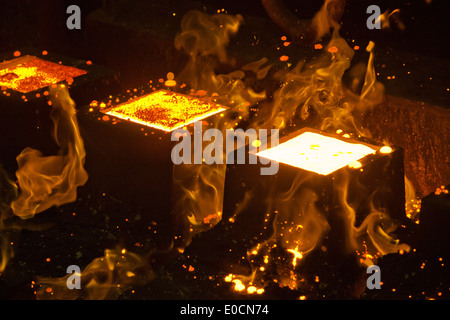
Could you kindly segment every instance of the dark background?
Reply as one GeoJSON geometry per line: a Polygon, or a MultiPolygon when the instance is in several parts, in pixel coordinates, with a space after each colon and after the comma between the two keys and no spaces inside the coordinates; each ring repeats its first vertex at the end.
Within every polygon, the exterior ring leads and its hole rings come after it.
{"type": "MultiPolygon", "coordinates": [[[[0,15],[0,47],[2,51],[15,50],[25,44],[53,49],[79,50],[83,43],[79,42],[80,33],[85,31],[68,30],[64,25],[68,16],[65,11],[69,5],[74,4],[80,6],[83,20],[90,13],[96,9],[111,7],[120,2],[127,3],[131,12],[134,3],[151,3],[167,6],[167,10],[178,10],[177,6],[184,8],[224,8],[230,13],[239,13],[245,16],[257,16],[268,19],[265,11],[259,0],[238,1],[234,0],[224,1],[216,0],[198,1],[190,0],[170,1],[134,0],[130,1],[86,0],[63,1],[59,0],[21,0],[13,1],[1,0],[0,5],[2,9],[0,15]]],[[[347,1],[346,12],[343,17],[343,33],[350,37],[370,39],[379,42],[389,43],[392,47],[406,49],[410,51],[448,60],[450,56],[447,50],[448,46],[449,32],[448,21],[449,7],[446,1],[432,0],[429,5],[426,0],[393,1],[364,0],[360,1],[347,1]],[[364,26],[367,18],[366,9],[371,4],[379,5],[382,12],[399,8],[401,19],[406,26],[405,30],[401,31],[394,27],[390,31],[369,30],[364,26]]],[[[297,10],[299,17],[306,18],[311,18],[321,5],[322,1],[308,0],[303,1],[293,0],[284,0],[285,5],[293,10],[297,10]]],[[[89,48],[84,48],[86,55],[89,48]]]]}

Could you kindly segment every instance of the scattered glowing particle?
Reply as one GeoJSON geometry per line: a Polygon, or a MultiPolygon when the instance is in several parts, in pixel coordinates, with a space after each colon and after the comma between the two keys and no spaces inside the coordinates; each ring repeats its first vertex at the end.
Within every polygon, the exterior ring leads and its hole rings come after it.
{"type": "Polygon", "coordinates": [[[286,36],[282,36],[281,39],[282,41],[286,41],[287,39],[287,37],[286,36]]]}
{"type": "Polygon", "coordinates": [[[235,285],[234,290],[237,291],[241,292],[241,291],[245,290],[245,286],[239,279],[235,279],[232,281],[235,285]]]}
{"type": "Polygon", "coordinates": [[[42,50],[42,55],[46,56],[47,54],[48,56],[48,51],[44,50],[43,52],[42,50]]]}
{"type": "Polygon", "coordinates": [[[260,147],[261,145],[261,141],[259,140],[256,140],[252,141],[252,146],[255,147],[260,147]]]}
{"type": "Polygon", "coordinates": [[[21,54],[21,52],[19,51],[15,51],[13,55],[16,57],[19,57],[21,54]]]}
{"type": "Polygon", "coordinates": [[[314,49],[315,49],[319,50],[323,48],[322,44],[316,44],[314,45],[314,49]]]}
{"type": "Polygon", "coordinates": [[[172,87],[176,86],[177,82],[174,79],[174,74],[171,72],[170,71],[167,75],[167,80],[165,81],[165,85],[168,87],[172,87]]]}
{"type": "Polygon", "coordinates": [[[290,58],[286,55],[282,55],[280,58],[280,61],[284,61],[283,62],[288,60],[290,58]]]}
{"type": "Polygon", "coordinates": [[[52,289],[53,288],[50,287],[46,288],[46,292],[49,293],[53,292],[52,291],[52,289]]]}
{"type": "Polygon", "coordinates": [[[107,115],[104,115],[102,118],[103,121],[109,121],[110,119],[111,118],[107,115]]]}
{"type": "Polygon", "coordinates": [[[92,65],[92,61],[88,60],[86,62],[87,65],[92,65]]]}
{"type": "Polygon", "coordinates": [[[338,52],[338,48],[334,46],[333,46],[329,48],[328,47],[328,52],[333,53],[334,53],[338,52]]]}
{"type": "Polygon", "coordinates": [[[230,274],[228,275],[224,278],[225,282],[231,282],[233,280],[233,276],[234,275],[230,274]]]}
{"type": "Polygon", "coordinates": [[[123,254],[127,253],[126,252],[126,249],[122,249],[121,252],[123,254]]]}
{"type": "Polygon", "coordinates": [[[286,47],[288,46],[292,43],[290,42],[286,41],[282,44],[286,47]]]}
{"type": "Polygon", "coordinates": [[[189,272],[193,272],[195,270],[193,266],[191,264],[188,269],[189,272]]]}
{"type": "Polygon", "coordinates": [[[355,45],[353,49],[356,51],[360,49],[361,48],[357,45],[355,45]]]}
{"type": "Polygon", "coordinates": [[[299,297],[299,300],[306,300],[306,296],[303,295],[299,297]]]}
{"type": "Polygon", "coordinates": [[[380,152],[384,154],[388,154],[392,152],[392,148],[388,146],[384,146],[380,148],[380,152]]]}
{"type": "Polygon", "coordinates": [[[362,167],[362,164],[358,161],[354,161],[348,164],[350,165],[347,165],[351,168],[358,169],[362,167]]]}
{"type": "Polygon", "coordinates": [[[258,289],[254,286],[249,286],[247,289],[247,293],[252,294],[256,292],[257,290],[258,289]]]}
{"type": "Polygon", "coordinates": [[[49,262],[52,260],[50,258],[46,258],[46,261],[49,262]]]}
{"type": "Polygon", "coordinates": [[[303,257],[302,253],[298,251],[298,247],[294,249],[289,249],[286,251],[293,253],[294,255],[293,262],[292,260],[292,265],[295,267],[297,264],[297,259],[302,259],[303,257]]]}

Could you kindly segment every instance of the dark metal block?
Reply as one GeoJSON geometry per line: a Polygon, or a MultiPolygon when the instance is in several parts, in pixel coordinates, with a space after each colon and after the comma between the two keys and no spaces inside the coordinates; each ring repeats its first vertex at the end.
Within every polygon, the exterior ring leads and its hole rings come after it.
{"type": "MultiPolygon", "coordinates": [[[[142,213],[142,225],[147,226],[154,222],[158,227],[158,246],[165,249],[171,245],[175,235],[182,233],[174,224],[176,219],[173,211],[177,198],[174,194],[174,165],[171,158],[172,148],[180,142],[171,140],[172,131],[167,131],[116,117],[106,112],[111,109],[120,105],[117,99],[125,103],[129,97],[128,93],[113,97],[106,102],[110,107],[101,108],[102,103],[98,102],[98,108],[88,105],[81,108],[78,117],[80,131],[84,140],[87,155],[85,167],[89,175],[89,180],[85,186],[97,194],[105,194],[123,204],[127,204],[142,213]]],[[[202,119],[203,129],[207,129],[207,124],[215,123],[220,116],[216,114],[202,119]]],[[[194,134],[194,124],[189,124],[184,127],[190,134],[194,134]]],[[[138,98],[146,96],[147,92],[138,98]]]]}
{"type": "MultiPolygon", "coordinates": [[[[381,145],[362,139],[343,138],[336,134],[331,134],[311,129],[305,128],[281,138],[280,143],[290,140],[305,132],[316,132],[346,142],[367,145],[378,151],[368,155],[359,160],[360,166],[351,168],[347,165],[327,175],[320,174],[284,164],[280,162],[278,174],[271,176],[260,176],[254,170],[258,167],[251,169],[249,164],[243,167],[237,166],[229,166],[226,180],[224,218],[234,212],[237,204],[242,202],[246,194],[253,192],[252,204],[248,205],[239,215],[253,215],[251,224],[249,220],[247,225],[262,224],[265,213],[277,212],[277,223],[297,224],[311,222],[310,228],[330,228],[327,234],[324,229],[325,244],[330,254],[338,256],[350,253],[352,248],[352,225],[360,226],[369,214],[377,211],[386,213],[398,223],[406,220],[404,205],[405,201],[404,187],[403,150],[394,146],[389,153],[380,153],[381,145]],[[314,221],[315,217],[307,217],[312,210],[312,215],[320,215],[323,217],[314,221]],[[327,221],[328,227],[319,225],[320,220],[327,221]],[[252,191],[255,187],[258,191],[252,191]]],[[[303,245],[310,250],[316,244],[312,243],[303,245]]],[[[274,231],[285,234],[279,237],[285,239],[287,231],[274,231]]],[[[303,242],[313,240],[302,237],[303,242]]],[[[286,237],[292,241],[295,235],[286,237]]],[[[307,233],[315,231],[303,230],[307,233]]],[[[236,221],[242,218],[236,216],[236,221]]]]}
{"type": "Polygon", "coordinates": [[[450,257],[450,235],[448,228],[450,224],[450,192],[449,194],[450,184],[444,188],[443,186],[422,199],[419,220],[420,218],[418,234],[418,252],[422,255],[428,257],[436,257],[440,258],[445,257],[450,257]]]}
{"type": "MultiPolygon", "coordinates": [[[[380,239],[376,238],[380,227],[387,232],[392,230],[392,221],[399,223],[406,220],[403,161],[403,150],[398,147],[392,147],[389,153],[380,153],[381,145],[359,138],[344,138],[340,135],[327,133],[305,128],[280,138],[280,144],[306,132],[315,132],[344,141],[372,146],[377,152],[367,155],[359,160],[361,167],[355,168],[345,166],[327,175],[324,175],[281,163],[277,174],[264,176],[260,174],[261,164],[256,164],[228,165],[225,183],[223,218],[221,224],[203,235],[188,248],[189,252],[202,252],[203,258],[234,263],[259,243],[261,248],[267,241],[280,247],[294,250],[297,246],[299,252],[305,253],[319,248],[326,251],[330,260],[335,262],[359,250],[363,251],[363,243],[353,243],[357,233],[372,236],[385,245],[385,250],[395,250],[396,244],[387,237],[380,239]],[[372,219],[365,220],[372,213],[372,219]]],[[[370,246],[367,240],[364,245],[370,246]]]]}

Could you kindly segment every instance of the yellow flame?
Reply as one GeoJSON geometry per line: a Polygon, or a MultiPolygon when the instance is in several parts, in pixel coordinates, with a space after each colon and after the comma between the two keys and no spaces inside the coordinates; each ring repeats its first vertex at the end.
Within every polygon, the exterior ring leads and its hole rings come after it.
{"type": "Polygon", "coordinates": [[[298,246],[294,249],[288,249],[286,250],[294,255],[292,263],[292,264],[295,268],[297,264],[297,259],[302,259],[303,257],[302,253],[298,251],[298,246]]]}
{"type": "MultiPolygon", "coordinates": [[[[214,96],[219,103],[229,107],[210,127],[224,131],[236,127],[236,121],[232,116],[241,119],[246,118],[249,107],[265,97],[265,92],[258,93],[244,85],[245,72],[241,70],[236,70],[226,74],[216,74],[215,69],[218,62],[233,65],[233,61],[227,56],[226,48],[232,36],[237,32],[242,21],[242,16],[238,15],[234,16],[221,13],[210,15],[197,11],[190,11],[182,18],[181,31],[175,38],[175,47],[187,53],[190,58],[187,64],[181,73],[177,75],[176,83],[185,83],[191,89],[204,92],[209,96],[214,96]]],[[[182,236],[177,238],[183,241],[176,246],[185,246],[189,244],[193,236],[213,227],[220,221],[223,208],[223,196],[226,168],[226,164],[198,165],[181,164],[173,167],[174,193],[178,195],[174,207],[177,230],[182,236]]],[[[253,72],[257,77],[262,78],[266,76],[270,66],[266,66],[267,59],[262,59],[241,68],[246,71],[253,72]]]]}
{"type": "Polygon", "coordinates": [[[122,249],[109,250],[105,250],[104,256],[95,259],[80,273],[81,289],[67,289],[67,280],[70,275],[60,278],[48,278],[42,277],[38,278],[36,282],[39,287],[36,293],[37,300],[52,300],[56,299],[63,300],[71,300],[80,299],[89,300],[112,299],[117,298],[123,291],[128,289],[137,284],[142,284],[152,279],[154,275],[147,265],[147,261],[142,257],[128,251],[122,249]]]}
{"type": "Polygon", "coordinates": [[[384,87],[377,81],[373,63],[373,53],[371,52],[365,71],[359,72],[348,72],[354,78],[351,91],[343,85],[343,75],[351,66],[351,61],[355,52],[339,34],[339,28],[335,26],[331,40],[318,58],[307,62],[300,60],[293,68],[280,71],[274,76],[284,84],[274,93],[272,104],[266,111],[260,110],[261,116],[251,126],[256,127],[275,128],[284,129],[292,125],[313,127],[322,130],[335,131],[339,129],[359,134],[370,138],[370,133],[361,126],[360,119],[362,112],[373,107],[381,102],[384,94],[384,87]]]}
{"type": "MultiPolygon", "coordinates": [[[[239,106],[245,114],[249,105],[265,98],[265,92],[258,93],[247,87],[243,80],[245,73],[241,70],[236,70],[226,74],[216,74],[215,69],[218,62],[230,64],[235,64],[228,57],[226,49],[232,35],[237,32],[242,22],[242,16],[238,15],[218,14],[210,15],[197,11],[190,11],[182,18],[181,31],[176,37],[174,42],[177,49],[185,51],[189,55],[190,59],[181,73],[177,75],[176,83],[186,83],[192,90],[204,90],[209,95],[217,95],[221,102],[228,106],[239,106]]],[[[263,67],[267,60],[260,60],[259,63],[250,63],[241,69],[253,71],[259,77],[265,77],[270,66],[263,67]]]]}
{"type": "Polygon", "coordinates": [[[88,176],[84,169],[85,153],[83,141],[79,132],[74,103],[70,97],[67,88],[54,87],[50,89],[53,105],[51,116],[54,124],[53,137],[61,149],[59,155],[49,156],[43,156],[40,151],[30,148],[25,148],[17,158],[18,168],[16,174],[20,191],[19,198],[12,203],[13,213],[22,218],[29,218],[51,207],[75,201],[77,193],[77,187],[86,184],[88,176]]]}

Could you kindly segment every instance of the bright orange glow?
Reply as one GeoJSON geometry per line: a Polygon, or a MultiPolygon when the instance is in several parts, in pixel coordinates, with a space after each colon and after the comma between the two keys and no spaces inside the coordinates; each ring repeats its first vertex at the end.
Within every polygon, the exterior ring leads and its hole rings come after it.
{"type": "Polygon", "coordinates": [[[235,285],[234,290],[238,291],[242,291],[245,290],[245,286],[242,282],[242,281],[238,279],[235,279],[232,281],[235,285]]]}
{"type": "Polygon", "coordinates": [[[297,265],[297,259],[302,259],[303,257],[302,253],[298,251],[298,247],[294,248],[296,249],[288,249],[286,250],[294,255],[293,259],[292,264],[294,267],[297,265]]]}
{"type": "Polygon", "coordinates": [[[392,152],[392,148],[388,146],[382,146],[384,147],[380,148],[380,152],[386,154],[387,154],[392,152]]]}
{"type": "Polygon", "coordinates": [[[356,161],[361,159],[367,155],[377,151],[364,144],[352,143],[316,133],[310,132],[304,132],[296,137],[285,142],[273,148],[259,152],[255,155],[266,158],[320,174],[327,175],[356,161]]]}
{"type": "Polygon", "coordinates": [[[119,105],[107,111],[106,113],[113,116],[154,128],[169,132],[210,116],[226,110],[224,107],[211,102],[205,102],[196,98],[185,95],[164,90],[159,90],[119,105]]]}
{"type": "Polygon", "coordinates": [[[0,86],[12,89],[22,93],[26,93],[37,90],[56,83],[63,81],[67,79],[76,77],[87,73],[87,71],[68,66],[65,66],[55,63],[43,60],[36,57],[28,55],[0,63],[0,86]]]}

